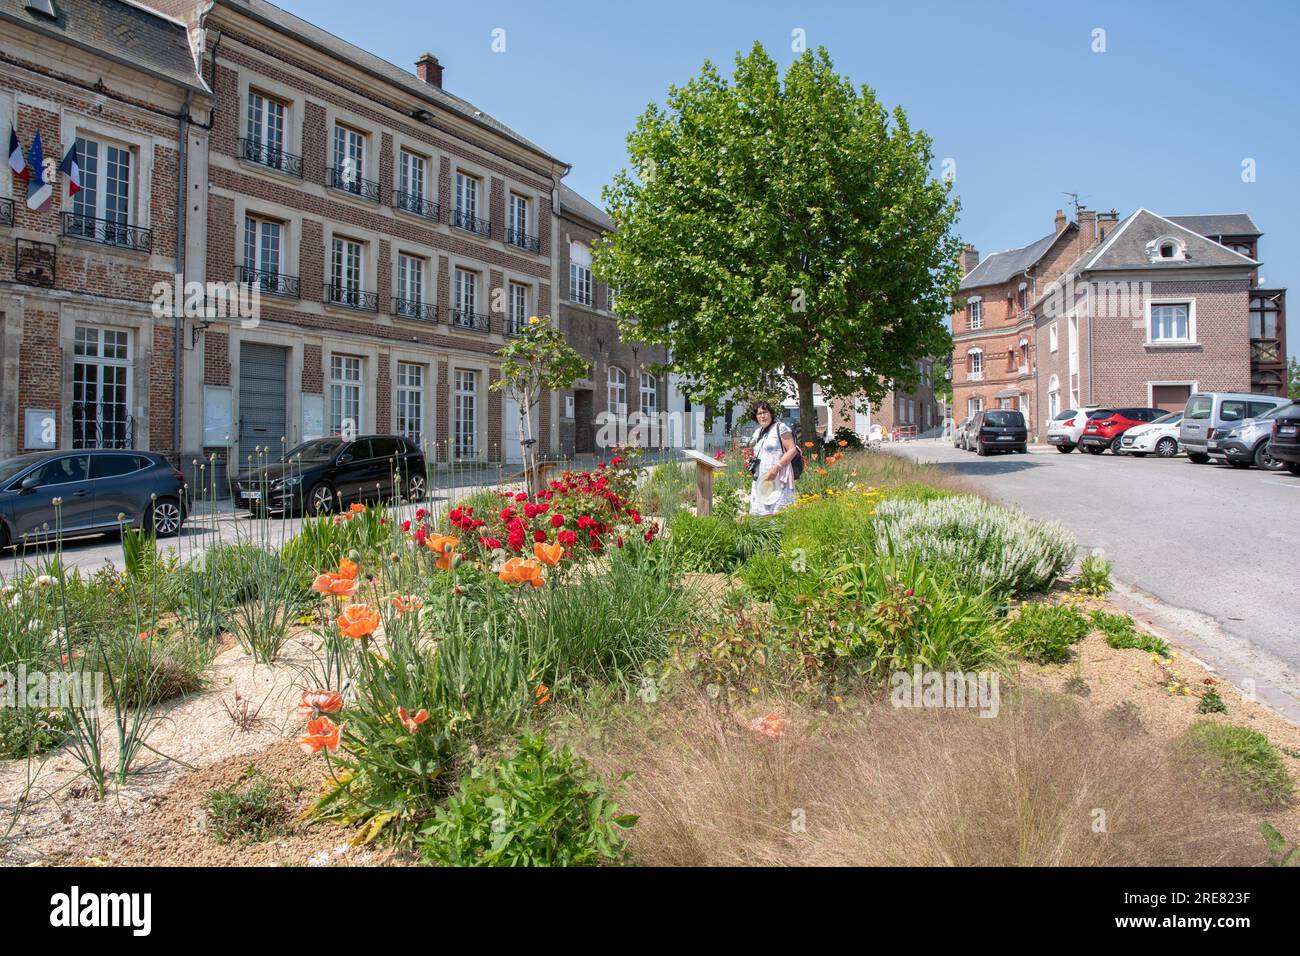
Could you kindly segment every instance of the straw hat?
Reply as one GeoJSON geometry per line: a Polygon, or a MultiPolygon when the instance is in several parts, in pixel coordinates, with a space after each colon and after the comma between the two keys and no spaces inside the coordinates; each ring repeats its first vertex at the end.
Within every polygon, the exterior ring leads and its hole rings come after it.
{"type": "Polygon", "coordinates": [[[773,506],[779,502],[781,491],[779,486],[776,481],[764,478],[760,483],[757,490],[759,502],[765,506],[773,506]]]}

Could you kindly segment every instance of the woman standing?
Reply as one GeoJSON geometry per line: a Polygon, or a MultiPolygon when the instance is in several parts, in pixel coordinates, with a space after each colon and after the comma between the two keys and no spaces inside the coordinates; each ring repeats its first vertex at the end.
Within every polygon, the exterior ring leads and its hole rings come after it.
{"type": "Polygon", "coordinates": [[[752,445],[752,453],[758,460],[751,489],[750,515],[772,515],[795,502],[794,477],[791,463],[798,453],[791,430],[788,426],[777,421],[774,409],[767,401],[759,401],[754,408],[754,416],[759,428],[752,445]]]}

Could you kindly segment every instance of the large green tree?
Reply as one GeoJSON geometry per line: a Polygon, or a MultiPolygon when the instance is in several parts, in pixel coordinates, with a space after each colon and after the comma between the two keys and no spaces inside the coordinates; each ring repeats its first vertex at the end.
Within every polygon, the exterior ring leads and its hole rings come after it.
{"type": "Polygon", "coordinates": [[[627,336],[670,347],[673,367],[700,399],[714,400],[729,391],[746,391],[775,372],[797,385],[802,423],[813,421],[813,386],[838,397],[860,394],[877,403],[892,384],[914,389],[918,381],[916,359],[950,353],[952,344],[944,324],[960,279],[960,241],[952,230],[958,207],[950,185],[932,177],[930,137],[911,128],[902,109],[886,112],[868,86],[857,87],[836,73],[825,49],[804,52],[782,75],[760,43],[747,55],[739,55],[730,82],[707,61],[698,77],[668,92],[666,107],[650,104],[628,137],[630,165],[603,194],[618,229],[596,247],[595,271],[615,288],[627,336]]]}

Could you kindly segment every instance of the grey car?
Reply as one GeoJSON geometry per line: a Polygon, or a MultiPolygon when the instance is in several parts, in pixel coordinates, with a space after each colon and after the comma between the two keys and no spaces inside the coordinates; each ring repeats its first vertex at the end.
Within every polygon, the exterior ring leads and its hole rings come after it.
{"type": "Polygon", "coordinates": [[[1292,405],[1288,404],[1278,406],[1267,412],[1222,429],[1217,429],[1209,451],[1210,456],[1217,461],[1225,461],[1234,467],[1243,468],[1253,465],[1265,471],[1279,471],[1284,469],[1286,463],[1272,457],[1269,452],[1274,420],[1292,405]]]}
{"type": "Polygon", "coordinates": [[[1264,394],[1217,392],[1197,392],[1190,396],[1184,409],[1184,418],[1180,426],[1179,441],[1191,462],[1203,465],[1211,460],[1211,453],[1217,450],[1219,438],[1230,429],[1250,418],[1255,418],[1290,402],[1287,398],[1264,394]]]}
{"type": "Polygon", "coordinates": [[[118,531],[121,522],[130,526],[151,527],[160,537],[179,534],[186,515],[185,476],[161,455],[149,452],[94,449],[29,453],[0,461],[0,547],[64,536],[118,531]]]}

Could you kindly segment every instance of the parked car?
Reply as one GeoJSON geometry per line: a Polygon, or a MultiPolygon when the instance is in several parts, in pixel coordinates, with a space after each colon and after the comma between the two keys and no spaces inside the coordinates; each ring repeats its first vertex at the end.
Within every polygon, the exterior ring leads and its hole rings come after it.
{"type": "Polygon", "coordinates": [[[185,475],[158,453],[96,449],[80,451],[48,451],[24,454],[0,462],[0,547],[57,537],[118,531],[122,525],[152,528],[159,537],[178,535],[186,517],[185,475]]]}
{"type": "Polygon", "coordinates": [[[1209,455],[1216,461],[1225,461],[1234,467],[1243,468],[1253,466],[1268,471],[1279,471],[1284,469],[1285,463],[1273,457],[1269,452],[1274,420],[1292,405],[1279,405],[1256,417],[1249,418],[1238,424],[1216,430],[1215,436],[1207,445],[1209,455]]]}
{"type": "Polygon", "coordinates": [[[1150,423],[1167,414],[1167,410],[1148,407],[1125,407],[1103,410],[1106,414],[1090,413],[1080,439],[1080,447],[1093,454],[1101,454],[1108,448],[1115,454],[1120,454],[1122,436],[1130,429],[1139,425],[1150,423]]]}
{"type": "Polygon", "coordinates": [[[1281,409],[1273,420],[1272,433],[1267,454],[1275,460],[1281,462],[1292,475],[1300,476],[1300,403],[1293,403],[1281,409]]]}
{"type": "Polygon", "coordinates": [[[1136,426],[1123,433],[1119,451],[1124,454],[1139,458],[1152,454],[1162,458],[1171,458],[1177,455],[1181,450],[1178,440],[1179,427],[1183,417],[1183,412],[1171,412],[1148,424],[1136,426]]]}
{"type": "Polygon", "coordinates": [[[1005,409],[991,409],[976,413],[970,427],[968,441],[974,444],[977,454],[984,457],[993,451],[1012,451],[1028,453],[1028,429],[1023,415],[1019,410],[1005,409]]]}
{"type": "Polygon", "coordinates": [[[1055,446],[1060,453],[1068,453],[1074,450],[1078,445],[1087,420],[1095,414],[1107,411],[1096,405],[1086,405],[1079,409],[1067,409],[1058,413],[1049,424],[1047,435],[1048,443],[1055,446]]]}
{"type": "Polygon", "coordinates": [[[1210,461],[1210,445],[1221,432],[1253,417],[1257,417],[1280,405],[1288,404],[1289,398],[1263,394],[1219,392],[1198,392],[1191,395],[1184,409],[1184,419],[1180,427],[1180,439],[1189,460],[1200,465],[1210,461]]]}
{"type": "Polygon", "coordinates": [[[256,513],[288,514],[296,511],[313,515],[325,514],[352,503],[401,497],[413,501],[423,500],[427,485],[427,475],[423,451],[410,439],[398,436],[368,435],[349,440],[339,437],[322,438],[303,443],[290,450],[283,460],[241,472],[232,483],[232,494],[237,503],[256,513]]]}
{"type": "Polygon", "coordinates": [[[973,416],[969,416],[955,425],[953,431],[953,443],[955,448],[966,450],[966,439],[973,416]]]}

